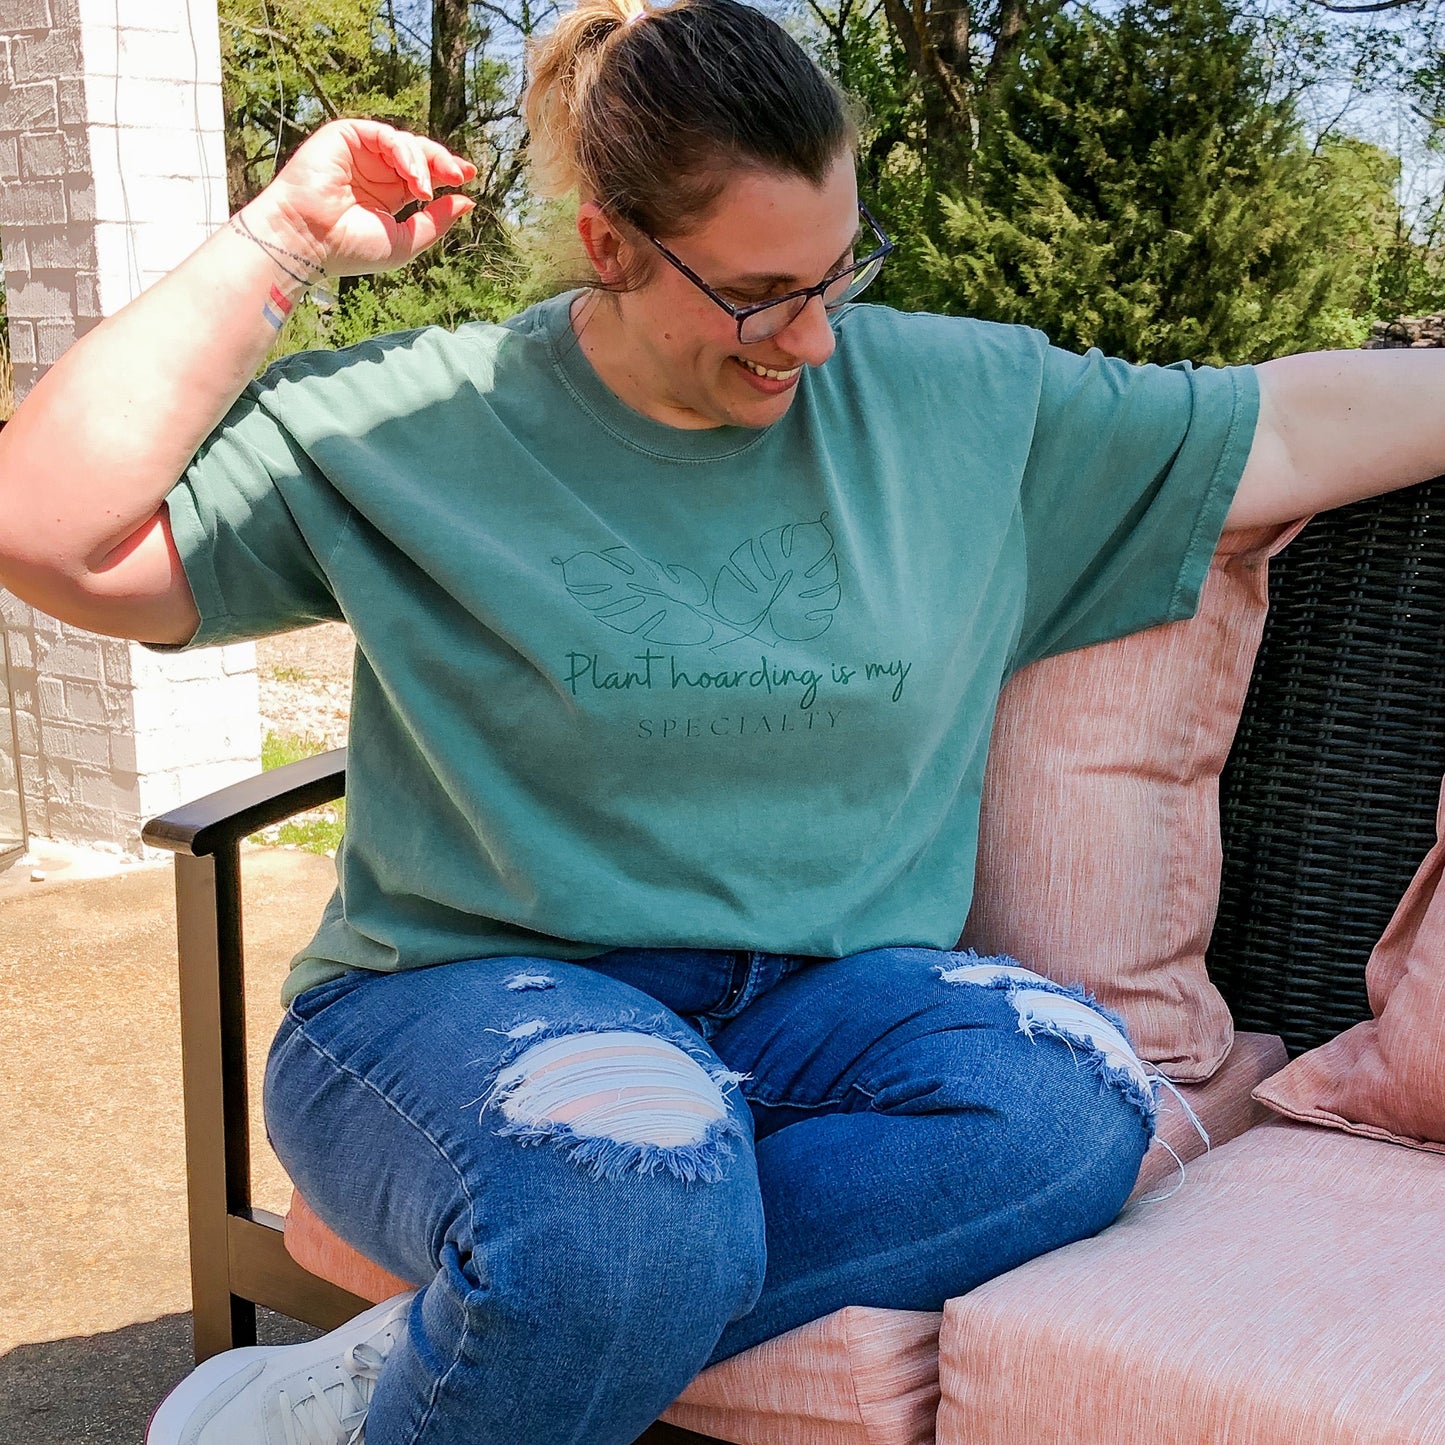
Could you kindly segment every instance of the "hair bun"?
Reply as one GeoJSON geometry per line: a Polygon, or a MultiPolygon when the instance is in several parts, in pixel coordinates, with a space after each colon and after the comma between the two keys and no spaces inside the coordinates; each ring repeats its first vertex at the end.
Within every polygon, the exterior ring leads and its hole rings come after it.
{"type": "Polygon", "coordinates": [[[528,152],[534,190],[544,196],[559,196],[586,184],[577,157],[578,120],[585,94],[596,77],[607,41],[624,28],[644,18],[649,12],[643,0],[580,0],[574,9],[563,16],[553,30],[530,46],[531,78],[523,106],[529,134],[528,152]]]}

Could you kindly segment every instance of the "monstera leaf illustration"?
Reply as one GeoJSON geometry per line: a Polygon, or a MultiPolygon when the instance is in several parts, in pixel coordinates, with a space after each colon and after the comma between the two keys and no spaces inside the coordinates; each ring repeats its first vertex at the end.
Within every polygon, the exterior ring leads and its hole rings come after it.
{"type": "Polygon", "coordinates": [[[816,522],[792,524],[776,528],[737,547],[718,575],[711,595],[716,614],[746,634],[767,641],[802,641],[816,637],[828,628],[841,596],[833,537],[821,518],[816,522]]]}
{"type": "Polygon", "coordinates": [[[681,646],[710,642],[717,628],[699,609],[707,604],[707,586],[701,577],[688,569],[659,564],[622,545],[601,550],[580,552],[559,563],[570,595],[610,628],[662,645],[681,646]]]}

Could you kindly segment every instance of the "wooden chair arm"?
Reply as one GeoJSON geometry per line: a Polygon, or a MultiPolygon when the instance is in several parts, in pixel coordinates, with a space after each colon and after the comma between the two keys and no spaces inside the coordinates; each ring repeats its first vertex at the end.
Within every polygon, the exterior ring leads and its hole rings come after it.
{"type": "Polygon", "coordinates": [[[254,1343],[258,1302],[329,1329],[366,1307],[365,1302],[302,1270],[285,1252],[280,1219],[252,1205],[242,915],[242,842],[253,832],[344,795],[346,749],[338,749],[251,777],[151,820],[141,832],[144,843],[175,852],[180,1007],[194,1331],[197,1361],[235,1345],[254,1343]]]}
{"type": "Polygon", "coordinates": [[[145,824],[141,839],[148,845],[193,857],[213,855],[265,827],[345,795],[346,748],[339,748],[265,772],[186,804],[145,824]]]}

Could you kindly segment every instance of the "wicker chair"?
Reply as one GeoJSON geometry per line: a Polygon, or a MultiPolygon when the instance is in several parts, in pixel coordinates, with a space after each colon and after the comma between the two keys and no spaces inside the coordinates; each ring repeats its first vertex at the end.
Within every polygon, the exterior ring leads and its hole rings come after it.
{"type": "MultiPolygon", "coordinates": [[[[1221,789],[1225,863],[1209,967],[1242,1029],[1281,1034],[1293,1053],[1315,1046],[1369,1015],[1363,976],[1368,955],[1420,860],[1434,842],[1435,811],[1445,759],[1445,484],[1444,480],[1317,518],[1273,565],[1272,606],[1244,714],[1221,789]]],[[[268,773],[157,818],[144,830],[146,843],[175,851],[196,1358],[254,1341],[257,1304],[329,1328],[365,1307],[366,1302],[300,1269],[283,1248],[280,1218],[251,1206],[241,935],[240,843],[249,833],[343,795],[345,754],[336,751],[268,773]]],[[[652,1443],[705,1439],[658,1424],[641,1438],[652,1443]]]]}

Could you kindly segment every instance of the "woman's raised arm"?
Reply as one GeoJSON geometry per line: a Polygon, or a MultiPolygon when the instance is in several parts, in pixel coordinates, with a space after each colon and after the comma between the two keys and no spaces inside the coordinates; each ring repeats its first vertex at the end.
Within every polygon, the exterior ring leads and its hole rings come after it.
{"type": "Polygon", "coordinates": [[[198,626],[196,609],[172,541],[164,499],[200,446],[252,378],[296,297],[314,280],[398,268],[431,244],[473,205],[456,193],[433,197],[435,186],[460,186],[475,177],[475,167],[427,139],[373,121],[341,119],[320,129],[300,148],[267,189],[171,273],[78,341],[41,379],[0,436],[0,584],[43,611],[94,631],[152,642],[184,642],[198,626]],[[413,199],[430,202],[402,224],[393,215],[413,199]]]}

